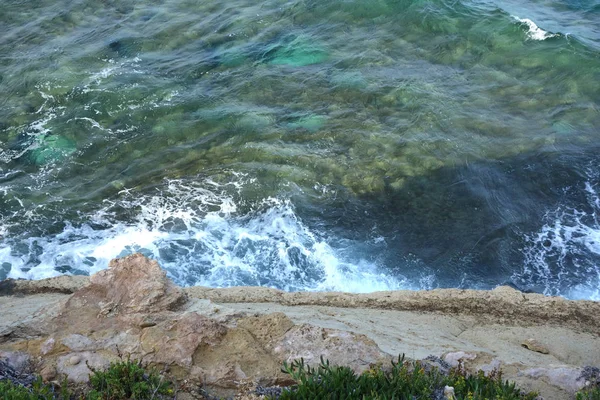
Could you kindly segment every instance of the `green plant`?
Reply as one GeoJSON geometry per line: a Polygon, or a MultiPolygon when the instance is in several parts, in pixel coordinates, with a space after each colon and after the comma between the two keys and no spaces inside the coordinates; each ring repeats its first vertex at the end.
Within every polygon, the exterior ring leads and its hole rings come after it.
{"type": "Polygon", "coordinates": [[[66,381],[61,388],[60,393],[57,393],[54,387],[43,383],[39,377],[28,387],[16,384],[9,380],[0,381],[0,399],[5,400],[54,400],[58,399],[63,400],[68,400],[70,396],[67,390],[66,381]]]}
{"type": "Polygon", "coordinates": [[[297,385],[282,391],[280,400],[298,400],[303,399],[312,400],[325,399],[364,400],[368,399],[381,400],[395,399],[400,400],[414,400],[440,398],[446,385],[454,387],[456,400],[484,399],[507,400],[534,400],[538,393],[522,393],[516,388],[514,383],[503,381],[501,372],[495,370],[486,376],[483,372],[473,375],[468,375],[461,366],[451,370],[448,375],[443,375],[437,370],[419,362],[405,362],[404,356],[400,356],[397,363],[392,362],[391,370],[380,367],[373,367],[360,375],[356,375],[350,368],[342,366],[332,366],[322,358],[319,366],[313,367],[306,365],[303,359],[297,360],[289,364],[284,362],[282,371],[290,375],[297,385]]]}
{"type": "Polygon", "coordinates": [[[529,393],[522,393],[513,382],[503,381],[502,376],[502,372],[498,370],[493,370],[487,375],[482,371],[478,371],[478,373],[473,375],[466,373],[460,364],[459,367],[451,370],[444,384],[455,388],[455,394],[457,399],[492,399],[515,400],[519,399],[526,400],[533,400],[537,398],[537,393],[533,392],[529,393]]]}
{"type": "Polygon", "coordinates": [[[598,386],[595,387],[577,392],[576,396],[576,400],[600,400],[600,387],[598,386]]]}
{"type": "Polygon", "coordinates": [[[88,366],[92,373],[90,376],[90,382],[92,389],[86,397],[90,400],[124,400],[129,399],[133,400],[156,399],[165,398],[173,393],[170,382],[163,379],[163,377],[154,370],[147,371],[141,360],[139,361],[132,361],[129,357],[124,360],[119,353],[121,360],[117,362],[113,362],[105,371],[100,371],[88,366]]]}

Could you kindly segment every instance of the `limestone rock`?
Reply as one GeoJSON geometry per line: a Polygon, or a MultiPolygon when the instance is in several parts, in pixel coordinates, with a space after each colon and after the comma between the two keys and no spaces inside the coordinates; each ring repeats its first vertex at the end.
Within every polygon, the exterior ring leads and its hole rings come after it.
{"type": "Polygon", "coordinates": [[[21,371],[26,370],[29,366],[31,362],[31,358],[29,354],[19,351],[4,351],[0,350],[0,360],[7,364],[8,366],[16,371],[21,371]]]}
{"type": "Polygon", "coordinates": [[[8,279],[0,281],[0,296],[19,295],[29,295],[39,293],[58,293],[69,294],[73,293],[89,283],[89,277],[85,276],[73,275],[70,276],[65,275],[61,276],[38,280],[8,279]]]}
{"type": "Polygon", "coordinates": [[[270,348],[275,340],[279,339],[295,325],[288,316],[280,312],[254,317],[249,317],[241,319],[237,322],[238,327],[246,329],[266,348],[270,348]]]}
{"type": "Polygon", "coordinates": [[[449,386],[445,386],[444,389],[444,398],[447,400],[456,400],[454,387],[449,386]]]}
{"type": "Polygon", "coordinates": [[[303,358],[309,364],[315,364],[320,362],[320,357],[327,359],[334,365],[348,365],[357,372],[365,371],[371,364],[390,360],[390,356],[380,350],[376,343],[364,335],[339,330],[323,328],[305,324],[299,326],[295,326],[287,332],[279,343],[273,349],[274,354],[287,361],[303,358]]]}
{"type": "Polygon", "coordinates": [[[79,356],[75,355],[74,355],[70,357],[68,361],[69,364],[74,366],[80,363],[81,359],[79,356]]]}
{"type": "MultiPolygon", "coordinates": [[[[229,329],[220,343],[215,346],[205,346],[199,347],[193,358],[195,364],[210,375],[210,371],[220,367],[228,362],[234,363],[247,377],[261,381],[267,384],[275,384],[281,377],[281,361],[270,353],[249,331],[240,327],[229,329]]],[[[233,375],[225,374],[221,372],[212,375],[211,382],[220,387],[231,387],[235,382],[230,380],[226,382],[233,375]]]]}
{"type": "Polygon", "coordinates": [[[134,254],[123,258],[112,260],[109,265],[109,269],[100,271],[90,278],[91,283],[74,293],[65,303],[55,321],[57,331],[84,334],[88,337],[91,332],[106,329],[118,331],[124,331],[132,327],[132,320],[136,329],[141,329],[142,321],[150,315],[155,316],[156,321],[167,318],[165,313],[178,309],[187,301],[187,297],[183,291],[169,280],[156,262],[147,258],[141,254],[134,254]]]}
{"type": "Polygon", "coordinates": [[[219,343],[227,331],[226,327],[211,319],[196,313],[186,313],[175,320],[168,320],[154,326],[144,329],[141,339],[142,350],[148,355],[147,360],[160,364],[177,365],[188,368],[192,366],[192,357],[199,345],[209,345],[213,346],[219,343]]]}
{"type": "Polygon", "coordinates": [[[61,342],[71,350],[75,351],[92,350],[94,342],[86,336],[79,334],[71,334],[61,339],[61,342]]]}
{"type": "Polygon", "coordinates": [[[78,353],[69,353],[57,358],[57,373],[67,375],[68,380],[77,383],[84,383],[89,381],[89,376],[92,372],[88,366],[88,365],[92,368],[102,370],[106,368],[110,363],[109,359],[97,353],[91,352],[82,352],[78,353]],[[73,364],[76,359],[77,363],[73,364]]]}
{"type": "Polygon", "coordinates": [[[235,388],[239,382],[247,378],[246,374],[242,370],[238,363],[231,361],[227,361],[222,365],[212,369],[207,372],[204,378],[206,384],[218,386],[226,388],[235,388]]]}
{"type": "Polygon", "coordinates": [[[473,360],[478,357],[477,356],[476,354],[468,353],[461,351],[457,351],[459,352],[453,352],[445,354],[443,358],[446,363],[453,367],[457,367],[459,365],[459,361],[468,361],[473,360]]]}
{"type": "Polygon", "coordinates": [[[112,260],[109,264],[109,269],[98,272],[90,277],[91,285],[81,290],[98,291],[104,294],[104,298],[114,305],[119,312],[132,313],[150,313],[176,309],[186,301],[186,297],[182,290],[171,282],[156,261],[150,259],[139,253],[112,260]]]}
{"type": "Polygon", "coordinates": [[[56,368],[52,365],[46,365],[41,369],[40,374],[41,377],[44,382],[48,382],[53,380],[57,378],[57,373],[56,368]]]}
{"type": "Polygon", "coordinates": [[[52,337],[51,337],[44,341],[40,347],[40,351],[41,355],[45,355],[51,352],[54,348],[56,342],[54,338],[52,337]]]}
{"type": "Polygon", "coordinates": [[[487,375],[493,371],[497,371],[501,370],[502,366],[502,361],[497,358],[493,358],[492,361],[486,364],[482,365],[481,365],[477,368],[481,370],[487,375]]]}
{"type": "Polygon", "coordinates": [[[585,379],[582,378],[583,369],[570,366],[562,366],[564,365],[554,366],[552,365],[548,367],[533,368],[523,371],[523,375],[531,378],[540,379],[550,384],[558,387],[570,393],[574,393],[582,389],[585,385],[585,379]]]}
{"type": "Polygon", "coordinates": [[[535,339],[531,338],[526,340],[521,343],[521,346],[529,350],[544,354],[549,354],[549,352],[548,348],[535,339]]]}

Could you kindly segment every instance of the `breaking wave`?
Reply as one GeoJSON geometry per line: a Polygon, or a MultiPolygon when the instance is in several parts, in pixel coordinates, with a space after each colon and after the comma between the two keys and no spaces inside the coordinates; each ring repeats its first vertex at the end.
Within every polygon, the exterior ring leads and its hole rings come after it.
{"type": "Polygon", "coordinates": [[[201,183],[181,180],[169,180],[152,194],[136,197],[128,190],[121,191],[117,200],[105,201],[105,206],[79,224],[67,223],[61,233],[52,236],[17,238],[0,242],[0,259],[4,261],[2,267],[10,278],[39,279],[58,275],[62,273],[89,274],[105,268],[112,258],[139,251],[158,260],[161,265],[178,284],[223,287],[245,285],[268,286],[288,290],[308,290],[364,292],[408,288],[407,282],[378,272],[378,267],[351,254],[351,242],[344,248],[333,249],[320,234],[309,229],[296,214],[291,201],[272,198],[263,199],[247,211],[240,212],[234,193],[243,185],[239,182],[220,184],[208,179],[201,183]]]}
{"type": "Polygon", "coordinates": [[[524,251],[525,260],[523,271],[514,276],[515,281],[524,286],[548,295],[560,295],[574,299],[581,299],[600,300],[600,222],[598,218],[600,209],[600,200],[598,183],[593,181],[587,181],[584,186],[589,208],[583,209],[568,207],[560,207],[546,214],[544,224],[539,231],[527,237],[527,245],[524,251]]]}

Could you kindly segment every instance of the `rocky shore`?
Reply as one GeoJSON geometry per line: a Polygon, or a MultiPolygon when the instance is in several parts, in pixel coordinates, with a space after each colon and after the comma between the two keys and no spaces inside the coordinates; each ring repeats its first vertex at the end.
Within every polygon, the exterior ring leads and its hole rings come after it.
{"type": "Polygon", "coordinates": [[[455,290],[377,292],[369,294],[285,292],[267,288],[245,287],[218,289],[199,287],[181,288],[171,282],[157,263],[138,254],[111,261],[110,267],[90,277],[65,276],[37,281],[0,281],[0,361],[14,370],[31,367],[46,380],[58,380],[64,375],[73,383],[86,383],[90,371],[87,367],[102,368],[117,358],[120,351],[165,370],[179,383],[181,399],[200,398],[199,390],[220,395],[230,395],[247,392],[252,386],[289,385],[289,378],[280,371],[281,363],[302,357],[309,363],[317,363],[322,355],[333,364],[345,364],[360,372],[375,363],[388,363],[402,354],[414,359],[440,359],[451,365],[462,359],[469,370],[502,368],[506,379],[514,380],[524,391],[536,390],[545,400],[568,399],[596,377],[600,363],[600,302],[573,301],[534,294],[524,294],[508,287],[500,287],[491,291],[455,290]]]}

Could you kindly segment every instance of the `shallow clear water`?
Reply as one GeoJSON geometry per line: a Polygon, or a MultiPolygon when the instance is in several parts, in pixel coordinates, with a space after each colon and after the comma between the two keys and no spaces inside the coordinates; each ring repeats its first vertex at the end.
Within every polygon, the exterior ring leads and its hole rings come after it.
{"type": "Polygon", "coordinates": [[[18,1],[0,0],[0,219],[0,277],[37,279],[63,273],[88,274],[106,267],[111,258],[139,250],[155,258],[179,284],[219,286],[260,285],[292,290],[338,290],[361,291],[446,287],[489,288],[508,283],[520,289],[575,298],[600,299],[600,175],[600,0],[482,1],[399,0],[219,2],[195,1],[41,1],[33,5],[18,1]]]}

